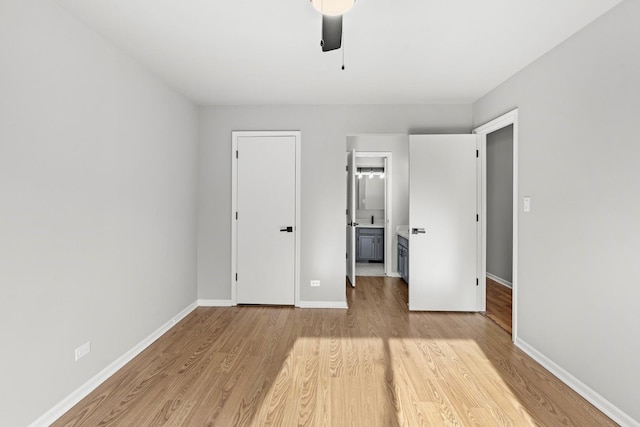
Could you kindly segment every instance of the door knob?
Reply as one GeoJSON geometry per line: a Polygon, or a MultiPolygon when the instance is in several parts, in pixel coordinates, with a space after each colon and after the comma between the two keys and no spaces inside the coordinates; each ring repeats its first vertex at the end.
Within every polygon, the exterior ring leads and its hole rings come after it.
{"type": "Polygon", "coordinates": [[[286,227],[282,227],[280,228],[280,232],[289,232],[289,233],[293,232],[293,228],[292,226],[288,226],[286,227]]]}
{"type": "Polygon", "coordinates": [[[426,232],[424,228],[412,228],[412,234],[425,234],[426,232]]]}

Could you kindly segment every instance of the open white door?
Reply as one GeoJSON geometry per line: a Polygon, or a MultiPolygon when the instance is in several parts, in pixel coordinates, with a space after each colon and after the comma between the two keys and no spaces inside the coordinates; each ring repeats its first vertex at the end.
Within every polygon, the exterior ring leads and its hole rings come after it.
{"type": "Polygon", "coordinates": [[[347,154],[347,201],[348,205],[346,218],[347,220],[346,228],[347,242],[347,276],[352,287],[356,286],[356,259],[355,255],[356,247],[356,194],[355,163],[356,151],[353,150],[347,154]]]}
{"type": "Polygon", "coordinates": [[[236,300],[238,304],[264,304],[293,305],[295,301],[296,230],[296,138],[300,137],[295,135],[279,135],[267,136],[251,133],[236,132],[233,137],[237,148],[237,155],[235,160],[237,177],[236,197],[237,203],[236,236],[236,300]]]}
{"type": "Polygon", "coordinates": [[[409,194],[410,206],[409,221],[410,225],[409,260],[411,279],[409,286],[409,310],[447,311],[477,311],[477,226],[477,176],[476,135],[410,135],[410,187],[409,194]]]}

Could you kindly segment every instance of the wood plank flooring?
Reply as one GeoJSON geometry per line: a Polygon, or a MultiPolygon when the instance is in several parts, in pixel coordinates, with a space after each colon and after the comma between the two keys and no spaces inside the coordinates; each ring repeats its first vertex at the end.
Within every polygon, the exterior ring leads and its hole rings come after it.
{"type": "Polygon", "coordinates": [[[508,333],[480,314],[407,312],[407,286],[399,279],[376,277],[359,277],[357,289],[347,288],[349,310],[263,307],[198,308],[56,422],[54,426],[388,426],[520,426],[535,425],[610,426],[614,423],[514,346],[508,333]]]}
{"type": "Polygon", "coordinates": [[[511,334],[512,334],[512,290],[509,288],[487,277],[486,280],[486,310],[485,315],[511,334]]]}

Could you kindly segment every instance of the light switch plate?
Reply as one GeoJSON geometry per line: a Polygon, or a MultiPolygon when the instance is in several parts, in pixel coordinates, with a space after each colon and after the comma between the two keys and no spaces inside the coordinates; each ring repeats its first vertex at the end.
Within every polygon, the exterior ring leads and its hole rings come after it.
{"type": "Polygon", "coordinates": [[[523,208],[524,212],[530,212],[531,208],[531,202],[530,197],[524,197],[523,200],[523,208]]]}

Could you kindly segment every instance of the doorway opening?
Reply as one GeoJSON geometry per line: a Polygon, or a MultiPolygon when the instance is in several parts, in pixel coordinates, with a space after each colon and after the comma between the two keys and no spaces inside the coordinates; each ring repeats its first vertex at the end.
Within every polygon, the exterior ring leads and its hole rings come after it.
{"type": "Polygon", "coordinates": [[[388,152],[361,152],[354,150],[347,153],[347,239],[347,276],[351,286],[355,287],[358,276],[388,276],[391,272],[391,257],[392,237],[390,224],[392,214],[391,209],[392,203],[391,184],[392,154],[388,152]]]}
{"type": "Polygon", "coordinates": [[[481,235],[479,241],[481,279],[483,286],[481,306],[486,315],[511,334],[514,342],[517,335],[517,270],[518,190],[518,113],[516,109],[474,130],[479,137],[479,149],[481,165],[479,171],[481,218],[481,235]]]}
{"type": "Polygon", "coordinates": [[[355,276],[386,276],[386,265],[384,232],[386,225],[386,208],[385,204],[386,196],[386,165],[387,161],[386,157],[364,157],[357,153],[355,163],[356,184],[355,188],[356,210],[356,265],[355,276]]]}
{"type": "Polygon", "coordinates": [[[511,333],[512,313],[512,252],[513,220],[512,216],[513,198],[513,124],[487,134],[486,149],[486,200],[487,204],[486,215],[486,268],[486,315],[504,329],[511,333]]]}

